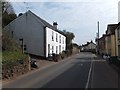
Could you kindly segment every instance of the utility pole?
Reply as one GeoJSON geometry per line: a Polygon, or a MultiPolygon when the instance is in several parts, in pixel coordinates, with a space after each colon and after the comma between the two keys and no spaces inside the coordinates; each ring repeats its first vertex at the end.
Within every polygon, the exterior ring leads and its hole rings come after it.
{"type": "Polygon", "coordinates": [[[97,24],[98,24],[98,36],[97,47],[97,52],[99,55],[99,20],[97,24]]]}
{"type": "MultiPolygon", "coordinates": [[[[27,26],[27,12],[29,8],[28,3],[26,2],[23,3],[26,5],[26,31],[28,29],[27,26]]],[[[28,57],[28,69],[31,70],[31,58],[29,54],[28,55],[29,59],[28,57]]]]}

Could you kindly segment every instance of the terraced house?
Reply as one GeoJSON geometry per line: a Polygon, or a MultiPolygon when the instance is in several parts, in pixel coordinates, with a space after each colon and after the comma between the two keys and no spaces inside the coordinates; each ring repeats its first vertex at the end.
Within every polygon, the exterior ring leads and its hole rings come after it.
{"type": "Polygon", "coordinates": [[[118,57],[119,62],[120,60],[120,22],[119,22],[116,29],[115,28],[116,41],[116,54],[118,57]]]}
{"type": "Polygon", "coordinates": [[[117,28],[117,24],[109,24],[107,28],[106,35],[107,35],[106,40],[106,53],[108,54],[112,57],[117,56],[116,51],[116,40],[115,29],[117,28]]]}
{"type": "Polygon", "coordinates": [[[29,54],[34,55],[45,57],[47,57],[51,54],[53,53],[58,54],[65,50],[66,50],[66,38],[64,34],[59,30],[58,31],[57,24],[58,26],[57,22],[54,22],[53,25],[50,24],[36,15],[32,12],[31,11],[27,11],[26,13],[19,16],[19,17],[14,20],[4,28],[9,34],[10,32],[11,37],[15,38],[18,42],[23,47],[23,51],[29,54]]]}

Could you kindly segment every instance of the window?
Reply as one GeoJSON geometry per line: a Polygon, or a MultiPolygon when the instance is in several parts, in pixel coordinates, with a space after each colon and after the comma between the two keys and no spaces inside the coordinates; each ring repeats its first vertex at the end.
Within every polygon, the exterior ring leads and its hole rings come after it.
{"type": "Polygon", "coordinates": [[[56,42],[58,42],[58,34],[56,32],[56,42]]]}
{"type": "Polygon", "coordinates": [[[59,37],[59,43],[61,43],[61,34],[59,37]]]}
{"type": "Polygon", "coordinates": [[[52,53],[54,53],[54,46],[52,46],[52,53]]]}
{"type": "Polygon", "coordinates": [[[56,46],[56,54],[58,54],[58,46],[56,46]]]}
{"type": "Polygon", "coordinates": [[[120,39],[120,29],[118,29],[118,39],[120,39]]]}
{"type": "Polygon", "coordinates": [[[50,44],[48,44],[48,54],[50,54],[50,44]]]}
{"type": "Polygon", "coordinates": [[[13,31],[11,33],[12,35],[12,39],[13,37],[13,31]]]}
{"type": "Polygon", "coordinates": [[[61,45],[59,45],[59,54],[61,51],[61,45]]]}
{"type": "Polygon", "coordinates": [[[120,59],[120,44],[118,47],[118,56],[120,59]]]}
{"type": "Polygon", "coordinates": [[[54,41],[54,32],[52,30],[52,41],[54,41]]]}
{"type": "Polygon", "coordinates": [[[62,47],[63,52],[64,51],[64,47],[62,47]]]}
{"type": "Polygon", "coordinates": [[[63,41],[63,45],[64,43],[64,37],[62,39],[63,41]]]}

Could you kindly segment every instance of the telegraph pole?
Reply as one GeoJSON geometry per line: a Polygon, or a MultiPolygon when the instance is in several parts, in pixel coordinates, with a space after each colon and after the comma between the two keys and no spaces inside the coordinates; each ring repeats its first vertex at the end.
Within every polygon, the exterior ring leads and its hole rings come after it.
{"type": "MultiPolygon", "coordinates": [[[[27,28],[27,12],[29,8],[28,3],[26,2],[23,3],[26,5],[26,30],[27,28]]],[[[29,54],[28,55],[29,59],[28,57],[28,69],[31,70],[31,58],[29,54]]]]}
{"type": "Polygon", "coordinates": [[[97,47],[97,51],[99,55],[99,20],[97,24],[98,24],[98,41],[97,44],[98,42],[97,47]]]}

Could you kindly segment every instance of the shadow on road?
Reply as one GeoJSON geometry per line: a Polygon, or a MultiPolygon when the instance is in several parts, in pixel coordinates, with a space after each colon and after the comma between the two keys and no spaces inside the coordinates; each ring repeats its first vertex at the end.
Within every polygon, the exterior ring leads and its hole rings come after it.
{"type": "Polygon", "coordinates": [[[90,66],[90,62],[84,62],[86,63],[81,62],[83,63],[79,62],[75,62],[77,63],[71,63],[74,64],[73,66],[63,73],[55,78],[55,79],[52,80],[42,87],[43,88],[85,88],[87,80],[89,70],[90,66]]]}

